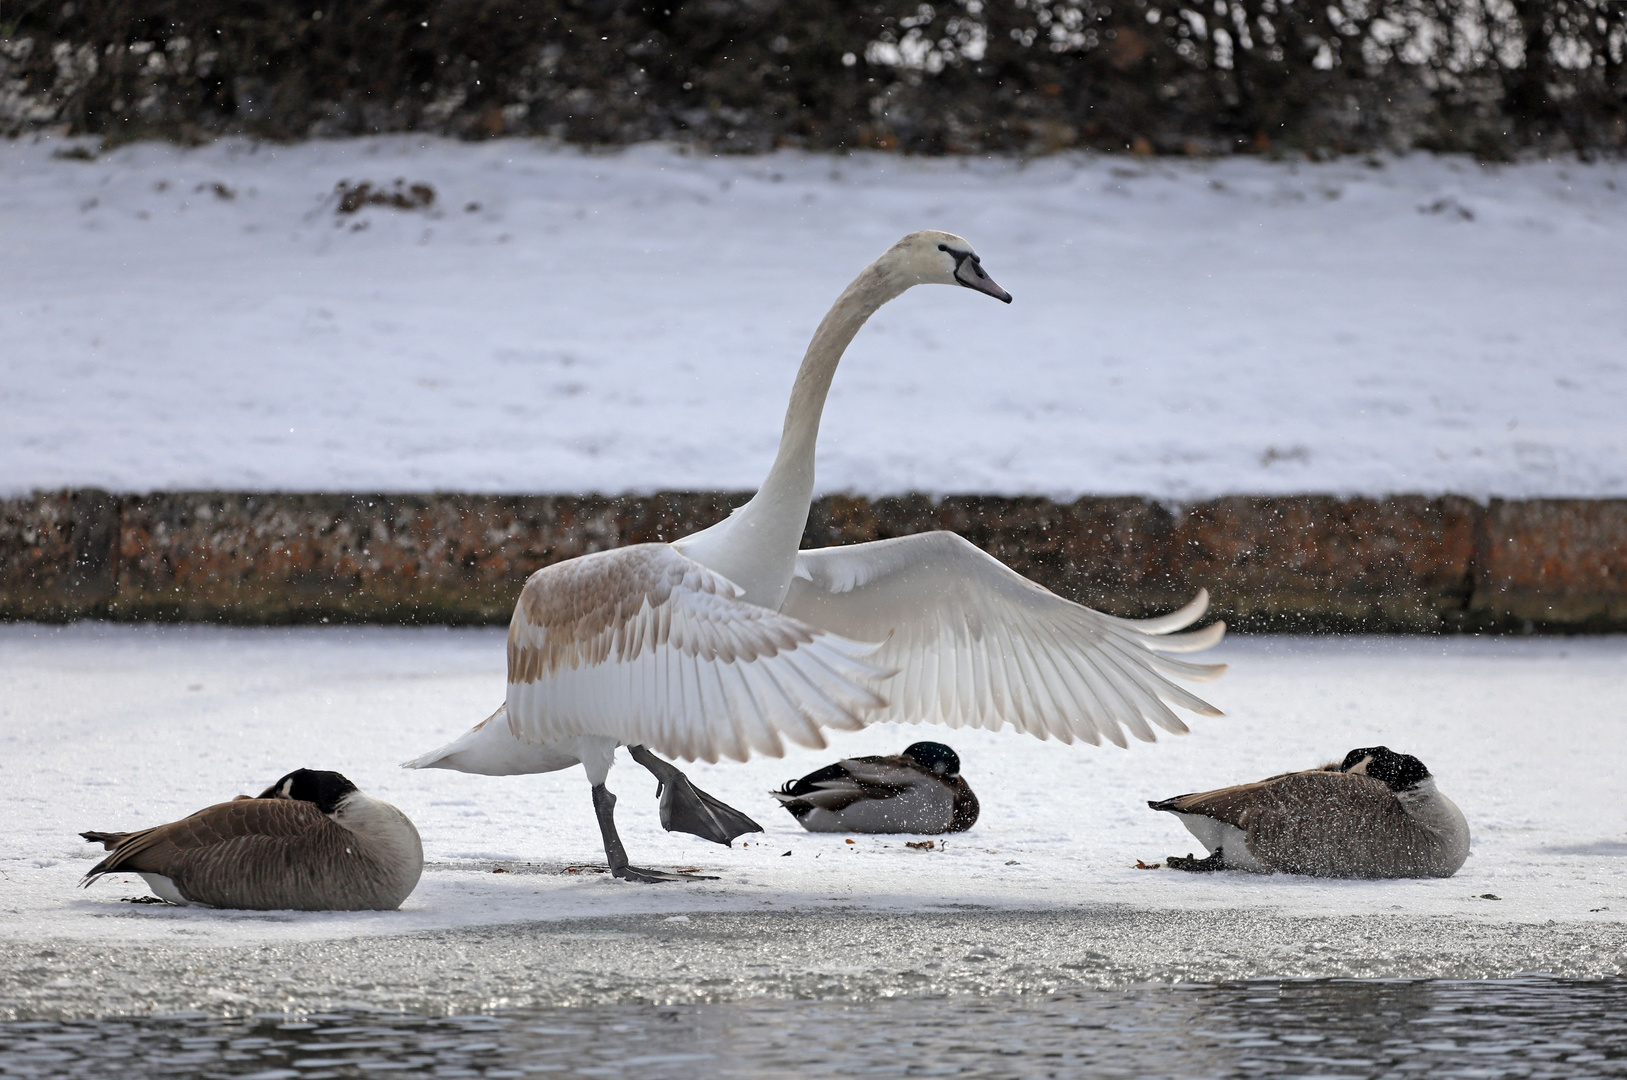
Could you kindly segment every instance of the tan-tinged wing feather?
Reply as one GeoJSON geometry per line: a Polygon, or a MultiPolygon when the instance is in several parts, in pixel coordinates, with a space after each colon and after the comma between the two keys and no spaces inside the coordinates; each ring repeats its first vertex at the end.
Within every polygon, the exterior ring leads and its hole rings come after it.
{"type": "Polygon", "coordinates": [[[900,673],[881,687],[889,703],[872,721],[925,722],[996,729],[1006,724],[1037,736],[1126,744],[1125,733],[1151,742],[1154,725],[1178,734],[1188,730],[1167,703],[1205,715],[1221,714],[1211,705],[1169,679],[1216,679],[1225,665],[1197,665],[1166,654],[1208,649],[1224,635],[1224,624],[1175,635],[1201,617],[1208,603],[1204,592],[1176,613],[1140,621],[1108,616],[1065,599],[1024,578],[954,533],[933,532],[862,544],[799,552],[796,575],[781,612],[807,624],[851,639],[884,643],[867,659],[900,673]]]}
{"type": "Polygon", "coordinates": [[[609,736],[671,757],[715,761],[722,755],[744,761],[752,752],[778,757],[785,738],[815,748],[825,745],[821,728],[860,729],[884,702],[874,687],[887,672],[866,660],[875,646],[838,636],[742,600],[737,586],[664,544],[642,544],[574,559],[540,570],[526,582],[509,629],[507,716],[516,739],[539,742],[580,735],[609,736]]]}

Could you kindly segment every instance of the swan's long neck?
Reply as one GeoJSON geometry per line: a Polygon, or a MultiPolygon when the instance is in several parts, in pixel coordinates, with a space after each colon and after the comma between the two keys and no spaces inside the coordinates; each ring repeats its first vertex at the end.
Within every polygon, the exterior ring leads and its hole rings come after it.
{"type": "Polygon", "coordinates": [[[815,454],[820,421],[832,379],[845,349],[872,313],[916,282],[888,273],[885,256],[865,269],[844,291],[821,322],[806,351],[791,392],[777,457],[757,494],[722,523],[676,542],[685,555],[720,573],[746,590],[745,600],[777,610],[789,587],[797,553],[809,512],[815,480],[815,454]]]}
{"type": "Polygon", "coordinates": [[[794,382],[785,417],[778,454],[761,488],[748,507],[784,507],[796,517],[795,528],[798,542],[804,529],[814,486],[816,445],[822,414],[835,371],[847,347],[870,316],[904,289],[889,287],[888,276],[874,263],[843,292],[819,325],[809,345],[794,382]]]}

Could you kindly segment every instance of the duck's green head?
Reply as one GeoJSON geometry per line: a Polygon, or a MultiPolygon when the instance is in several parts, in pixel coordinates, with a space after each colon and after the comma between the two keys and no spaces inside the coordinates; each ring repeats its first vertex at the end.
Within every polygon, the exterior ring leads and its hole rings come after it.
{"type": "Polygon", "coordinates": [[[933,742],[918,742],[909,746],[902,752],[902,756],[912,759],[938,776],[955,776],[959,774],[961,766],[959,757],[951,748],[944,744],[933,742]]]}

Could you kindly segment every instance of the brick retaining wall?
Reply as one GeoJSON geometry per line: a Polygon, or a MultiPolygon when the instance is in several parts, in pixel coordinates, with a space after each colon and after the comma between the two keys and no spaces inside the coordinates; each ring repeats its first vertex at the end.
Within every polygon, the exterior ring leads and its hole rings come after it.
{"type": "MultiPolygon", "coordinates": [[[[1309,496],[1231,497],[1173,508],[1135,498],[1086,498],[1065,504],[1038,498],[824,498],[814,504],[803,546],[849,543],[940,528],[952,529],[1060,594],[1117,614],[1146,615],[1176,607],[1201,586],[1211,589],[1216,613],[1247,630],[1492,631],[1627,631],[1627,500],[1554,499],[1477,503],[1460,497],[1353,499],[1309,496]]],[[[680,536],[717,520],[746,493],[665,493],[647,497],[279,494],[188,492],[132,496],[78,489],[0,501],[0,618],[60,621],[79,618],[193,620],[262,625],[334,621],[393,623],[502,623],[524,579],[540,566],[595,550],[680,536]]]]}

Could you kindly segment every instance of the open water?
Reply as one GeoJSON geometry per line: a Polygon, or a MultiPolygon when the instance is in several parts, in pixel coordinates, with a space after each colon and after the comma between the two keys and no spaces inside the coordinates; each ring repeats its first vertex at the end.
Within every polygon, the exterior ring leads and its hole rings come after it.
{"type": "Polygon", "coordinates": [[[682,1078],[886,1076],[1215,1078],[1270,1077],[1585,1078],[1627,1076],[1627,980],[1567,980],[1535,976],[1487,981],[1401,980],[1254,981],[1028,995],[920,997],[851,1002],[760,999],[709,1005],[602,1005],[537,1008],[445,1017],[364,1013],[1,1022],[0,1077],[56,1078],[317,1080],[360,1077],[595,1077],[682,1078]]]}

